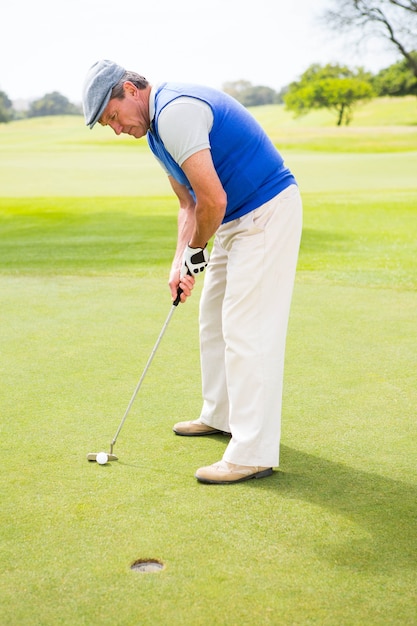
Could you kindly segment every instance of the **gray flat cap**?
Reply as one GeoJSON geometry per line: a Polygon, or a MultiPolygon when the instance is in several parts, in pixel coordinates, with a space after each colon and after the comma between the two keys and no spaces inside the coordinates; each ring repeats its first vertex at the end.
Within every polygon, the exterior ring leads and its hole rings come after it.
{"type": "Polygon", "coordinates": [[[86,125],[92,129],[101,116],[110,99],[112,89],[119,81],[125,73],[125,69],[112,61],[106,60],[100,60],[91,67],[88,72],[84,83],[82,95],[84,113],[86,125]]]}

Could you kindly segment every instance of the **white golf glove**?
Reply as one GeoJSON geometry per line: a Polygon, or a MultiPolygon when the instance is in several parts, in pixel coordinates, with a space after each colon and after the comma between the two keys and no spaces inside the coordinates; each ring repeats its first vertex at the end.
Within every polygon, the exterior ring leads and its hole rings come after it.
{"type": "Polygon", "coordinates": [[[184,251],[180,273],[181,278],[187,274],[191,275],[195,275],[203,272],[208,263],[209,259],[209,254],[206,246],[203,248],[192,248],[188,244],[184,251]]]}

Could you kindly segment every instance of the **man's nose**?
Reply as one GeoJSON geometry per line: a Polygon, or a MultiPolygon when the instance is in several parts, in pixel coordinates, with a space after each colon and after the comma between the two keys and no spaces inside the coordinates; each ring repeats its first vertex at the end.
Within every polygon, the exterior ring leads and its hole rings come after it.
{"type": "Polygon", "coordinates": [[[120,135],[122,131],[123,127],[122,125],[116,122],[114,122],[110,124],[112,128],[116,135],[120,135]]]}

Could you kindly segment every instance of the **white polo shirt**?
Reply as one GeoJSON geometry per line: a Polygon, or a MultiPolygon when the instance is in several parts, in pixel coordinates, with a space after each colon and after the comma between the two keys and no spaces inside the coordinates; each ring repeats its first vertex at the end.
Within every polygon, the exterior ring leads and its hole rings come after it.
{"type": "MultiPolygon", "coordinates": [[[[175,161],[181,166],[185,160],[197,152],[210,147],[209,136],[213,123],[213,115],[210,105],[196,98],[182,96],[169,103],[161,112],[158,119],[158,131],[165,147],[175,161]]],[[[149,106],[150,119],[154,119],[155,111],[155,96],[158,86],[153,86],[150,93],[149,106]]],[[[162,162],[158,159],[165,171],[169,174],[162,162]]]]}

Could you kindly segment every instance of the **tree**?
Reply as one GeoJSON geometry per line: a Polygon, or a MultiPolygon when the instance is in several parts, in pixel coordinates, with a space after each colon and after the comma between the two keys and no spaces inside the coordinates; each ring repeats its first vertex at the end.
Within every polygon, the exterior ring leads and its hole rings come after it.
{"type": "Polygon", "coordinates": [[[251,82],[243,80],[233,82],[227,82],[223,84],[222,88],[224,92],[232,96],[246,107],[253,106],[257,106],[279,102],[279,96],[272,88],[265,86],[253,86],[251,82]]]}
{"type": "Polygon", "coordinates": [[[76,115],[80,114],[80,109],[69,101],[66,97],[57,92],[54,92],[47,94],[41,98],[32,102],[28,111],[28,117],[34,117],[54,115],[76,115]]]}
{"type": "MultiPolygon", "coordinates": [[[[372,83],[378,96],[396,96],[417,95],[417,79],[411,70],[407,61],[404,59],[386,68],[381,70],[372,78],[372,83]]],[[[417,52],[410,53],[417,58],[417,52]]]]}
{"type": "Polygon", "coordinates": [[[411,52],[415,49],[417,26],[417,0],[333,0],[333,8],[324,12],[323,21],[338,34],[342,32],[355,32],[360,40],[364,36],[382,37],[398,50],[409,66],[415,77],[417,77],[417,57],[411,52]]]}
{"type": "Polygon", "coordinates": [[[360,101],[370,100],[374,94],[370,81],[371,77],[361,69],[354,72],[345,66],[331,65],[322,66],[314,63],[304,73],[298,82],[294,82],[289,85],[288,91],[284,96],[284,100],[287,110],[293,111],[296,116],[307,114],[310,110],[324,108],[335,111],[337,115],[337,125],[348,125],[352,118],[354,106],[360,101]]]}
{"type": "Polygon", "coordinates": [[[0,123],[6,123],[12,120],[14,115],[12,103],[5,92],[0,91],[0,123]]]}

